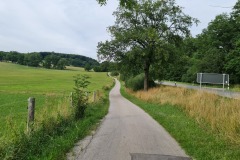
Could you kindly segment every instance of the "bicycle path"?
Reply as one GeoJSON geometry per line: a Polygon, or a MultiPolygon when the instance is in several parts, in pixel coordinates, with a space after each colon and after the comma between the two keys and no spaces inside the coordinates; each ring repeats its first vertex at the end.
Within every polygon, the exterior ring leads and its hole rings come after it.
{"type": "Polygon", "coordinates": [[[88,140],[89,143],[76,155],[74,159],[81,160],[148,160],[164,160],[170,158],[174,160],[187,160],[189,159],[182,148],[179,145],[164,128],[145,112],[137,106],[121,96],[120,91],[120,84],[118,80],[116,80],[116,84],[114,88],[110,91],[110,104],[109,113],[103,121],[99,128],[90,140],[88,140]]]}

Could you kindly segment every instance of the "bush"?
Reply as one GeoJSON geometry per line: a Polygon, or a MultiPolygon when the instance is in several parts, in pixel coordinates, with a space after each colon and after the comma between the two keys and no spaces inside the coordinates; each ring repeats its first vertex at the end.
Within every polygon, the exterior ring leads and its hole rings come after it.
{"type": "Polygon", "coordinates": [[[78,73],[78,75],[74,77],[75,84],[74,91],[72,97],[73,95],[73,105],[75,109],[75,118],[78,119],[83,118],[85,110],[88,104],[88,96],[86,94],[86,90],[85,90],[90,83],[88,80],[90,77],[87,75],[79,75],[78,73]]]}
{"type": "Polygon", "coordinates": [[[107,85],[106,85],[101,88],[105,91],[111,90],[110,89],[111,87],[107,85]]]}
{"type": "MultiPolygon", "coordinates": [[[[127,87],[133,90],[134,91],[140,90],[144,88],[144,74],[142,74],[144,73],[140,74],[132,78],[129,78],[126,82],[126,87],[127,87]]],[[[149,88],[152,87],[156,86],[155,85],[154,81],[153,80],[149,80],[149,88]]]]}
{"type": "Polygon", "coordinates": [[[126,81],[127,79],[125,74],[121,73],[120,76],[120,80],[122,81],[126,81]]]}
{"type": "Polygon", "coordinates": [[[115,71],[113,71],[109,74],[112,76],[118,76],[119,74],[119,72],[115,71]]]}
{"type": "Polygon", "coordinates": [[[122,73],[121,71],[120,75],[120,79],[121,81],[125,81],[125,83],[128,79],[133,78],[134,75],[133,75],[129,73],[122,73]]]}

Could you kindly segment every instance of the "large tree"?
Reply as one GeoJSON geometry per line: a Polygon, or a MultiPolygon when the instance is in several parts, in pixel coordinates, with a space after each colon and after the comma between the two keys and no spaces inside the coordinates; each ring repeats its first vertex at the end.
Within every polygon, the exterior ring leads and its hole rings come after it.
{"type": "Polygon", "coordinates": [[[167,60],[172,50],[182,39],[190,34],[189,28],[193,22],[197,23],[197,20],[187,15],[182,12],[182,8],[175,4],[175,0],[162,1],[156,0],[140,0],[132,4],[132,8],[124,7],[120,6],[114,14],[116,17],[115,25],[109,27],[109,32],[111,33],[112,41],[100,42],[98,46],[98,57],[101,59],[113,59],[116,61],[125,61],[130,59],[136,62],[140,62],[145,75],[144,82],[144,90],[148,90],[149,70],[151,65],[156,63],[160,63],[167,60]]]}

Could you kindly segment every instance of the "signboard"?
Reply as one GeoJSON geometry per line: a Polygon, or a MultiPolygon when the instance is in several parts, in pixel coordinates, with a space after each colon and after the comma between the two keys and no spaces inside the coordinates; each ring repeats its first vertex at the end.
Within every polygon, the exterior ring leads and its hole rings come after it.
{"type": "Polygon", "coordinates": [[[201,85],[204,83],[215,84],[221,84],[223,85],[223,89],[224,89],[224,85],[228,85],[228,89],[229,87],[229,74],[225,74],[209,73],[197,73],[197,83],[200,83],[200,87],[201,89],[201,85]]]}
{"type": "Polygon", "coordinates": [[[229,84],[229,76],[228,74],[224,74],[210,73],[197,73],[197,83],[202,83],[217,84],[229,84]]]}

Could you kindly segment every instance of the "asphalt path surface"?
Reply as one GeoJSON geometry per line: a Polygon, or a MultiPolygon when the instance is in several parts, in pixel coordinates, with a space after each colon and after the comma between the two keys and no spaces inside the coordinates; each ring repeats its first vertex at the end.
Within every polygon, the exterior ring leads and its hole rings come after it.
{"type": "Polygon", "coordinates": [[[181,160],[189,159],[188,157],[178,144],[170,135],[167,131],[146,113],[140,108],[121,96],[120,91],[120,84],[118,80],[116,80],[116,84],[114,88],[110,91],[110,106],[108,115],[105,118],[102,123],[85,148],[82,148],[82,151],[73,159],[84,160],[162,160],[169,159],[178,160],[183,159],[181,160]]]}
{"type": "Polygon", "coordinates": [[[176,81],[176,85],[175,82],[167,82],[165,81],[161,82],[157,82],[157,81],[155,82],[159,84],[171,86],[182,87],[190,89],[200,90],[212,93],[225,97],[231,98],[240,99],[240,92],[236,92],[230,91],[225,88],[224,90],[221,88],[210,88],[202,87],[201,89],[199,85],[190,85],[178,83],[176,81]]]}

